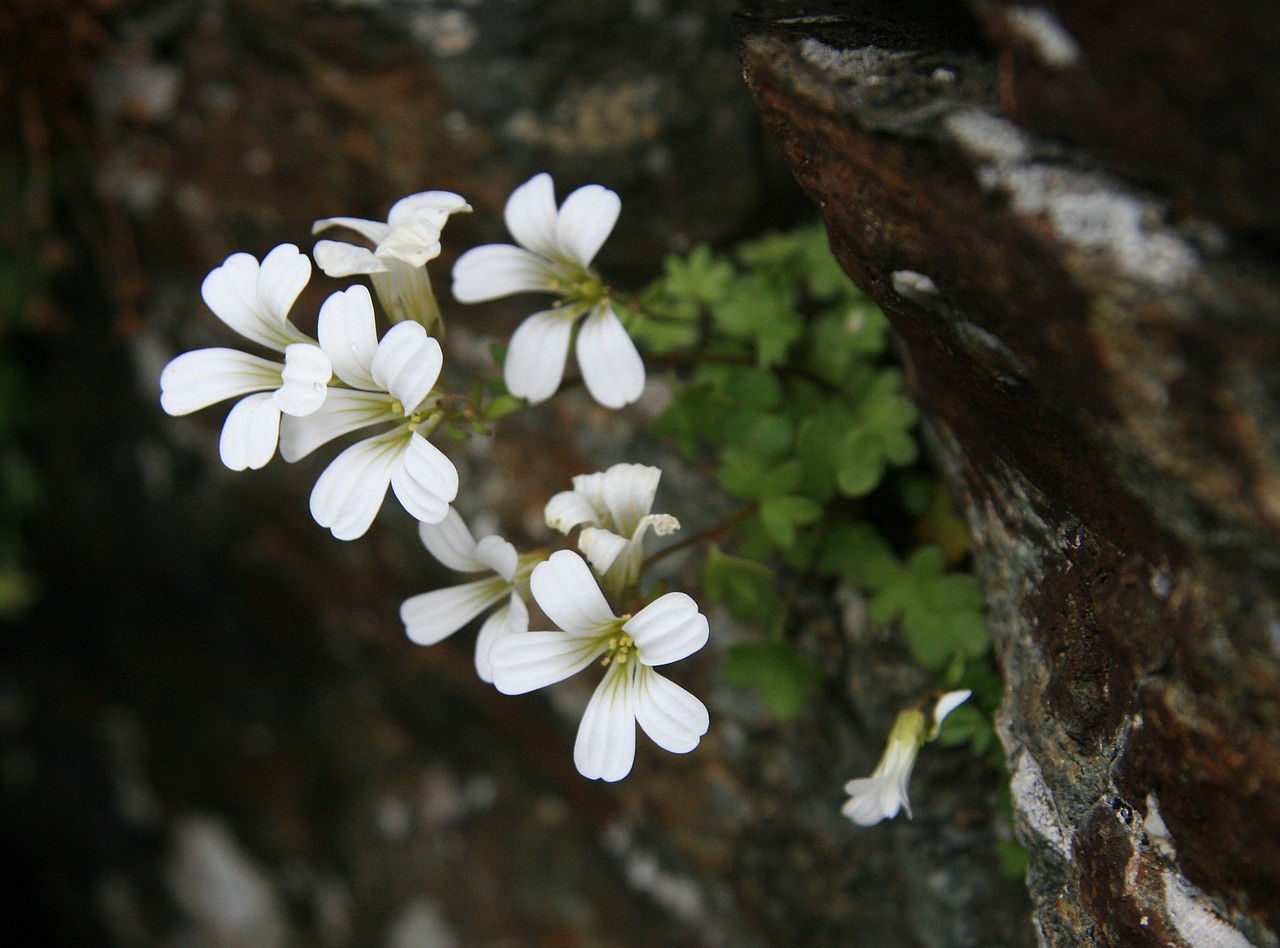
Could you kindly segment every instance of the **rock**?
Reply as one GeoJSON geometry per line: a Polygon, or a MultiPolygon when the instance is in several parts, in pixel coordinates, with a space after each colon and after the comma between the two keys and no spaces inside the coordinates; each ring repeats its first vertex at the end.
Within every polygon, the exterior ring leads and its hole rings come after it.
{"type": "Polygon", "coordinates": [[[1253,144],[1280,134],[1274,63],[1250,67],[1280,37],[1273,9],[1215,18],[1211,29],[1176,4],[1152,2],[1115,10],[1054,3],[1033,8],[977,2],[978,20],[942,4],[878,4],[813,18],[759,11],[743,23],[742,57],[756,103],[803,189],[824,213],[833,249],[854,280],[884,307],[900,337],[929,438],[973,530],[1006,686],[1001,728],[1011,764],[1021,835],[1033,853],[1029,880],[1040,937],[1048,944],[1274,944],[1280,921],[1280,502],[1280,269],[1257,235],[1275,226],[1275,151],[1253,144]],[[1150,800],[1156,801],[1165,836],[1152,836],[1150,800]]]}

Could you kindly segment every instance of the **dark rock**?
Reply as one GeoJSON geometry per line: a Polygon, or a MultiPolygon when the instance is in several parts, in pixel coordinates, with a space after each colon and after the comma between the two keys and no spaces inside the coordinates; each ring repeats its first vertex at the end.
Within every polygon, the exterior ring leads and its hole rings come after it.
{"type": "Polygon", "coordinates": [[[1274,11],[1227,16],[1202,32],[1191,28],[1183,8],[1153,2],[1110,15],[1087,7],[977,5],[987,36],[956,25],[951,4],[875,4],[821,17],[760,14],[744,23],[743,59],[756,102],[802,187],[824,212],[833,248],[853,279],[885,307],[903,344],[926,427],[974,532],[1006,683],[1003,728],[1024,839],[1034,851],[1029,880],[1040,934],[1049,944],[1273,944],[1279,927],[1277,866],[1280,574],[1280,268],[1254,237],[1274,220],[1275,150],[1252,144],[1280,133],[1271,61],[1256,73],[1248,66],[1276,36],[1274,11]],[[1207,100],[1227,88],[1229,105],[1207,117],[1207,100]],[[1207,86],[1188,99],[1177,92],[1202,77],[1207,86]],[[926,16],[945,7],[953,22],[926,16]],[[1152,95],[1132,97],[1134,82],[1152,95]]]}

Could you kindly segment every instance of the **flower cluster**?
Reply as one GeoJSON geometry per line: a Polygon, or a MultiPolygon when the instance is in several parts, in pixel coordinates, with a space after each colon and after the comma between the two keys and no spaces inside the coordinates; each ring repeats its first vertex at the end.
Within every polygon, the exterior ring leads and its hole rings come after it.
{"type": "MultiPolygon", "coordinates": [[[[673,516],[650,513],[661,472],[630,463],[575,478],[573,487],[547,504],[547,524],[563,533],[581,527],[578,544],[587,560],[572,551],[520,553],[500,536],[475,537],[452,506],[460,487],[457,469],[430,440],[461,400],[441,388],[443,322],[425,265],[441,253],[441,231],[450,217],[471,207],[452,192],[426,191],[395,202],[385,222],[343,216],[318,220],[313,233],[344,227],[366,239],[373,248],[323,238],[314,245],[314,260],[329,277],[367,276],[390,326],[379,336],[373,294],[361,283],[331,292],[318,309],[315,339],[293,325],[290,314],[311,278],[311,262],[292,244],[278,246],[260,261],[245,252],[232,255],[205,279],[201,293],[214,315],[251,342],[283,356],[283,362],[223,347],[189,352],[171,360],[161,375],[161,405],[169,414],[185,414],[235,397],[219,442],[221,459],[231,469],[262,468],[277,452],[290,463],[357,431],[366,435],[338,452],[319,477],[309,498],[312,517],[341,540],[367,533],[389,490],[418,522],[422,544],[442,565],[477,578],[408,598],[399,610],[409,639],[421,646],[438,643],[487,611],[474,647],[477,673],[506,694],[518,694],[558,682],[600,659],[607,669],[584,715],[575,752],[578,769],[588,777],[617,781],[633,767],[637,724],[661,746],[679,754],[693,750],[709,726],[703,703],[654,669],[688,656],[707,643],[708,624],[691,597],[668,592],[631,614],[617,615],[606,598],[637,600],[645,534],[666,535],[680,526],[673,516]],[[560,627],[530,632],[530,602],[560,627]]],[[[644,386],[644,365],[616,313],[609,290],[591,264],[621,211],[617,194],[596,184],[577,189],[557,209],[551,177],[541,174],[515,190],[505,208],[508,227],[520,246],[488,245],[463,254],[454,270],[454,294],[461,302],[478,302],[528,290],[553,292],[559,298],[553,309],[528,318],[513,336],[504,368],[509,393],[534,403],[558,390],[577,322],[576,353],[587,390],[604,405],[616,408],[637,400],[644,386]]]]}
{"type": "MultiPolygon", "coordinates": [[[[693,750],[709,727],[709,715],[701,701],[654,669],[692,655],[707,643],[710,627],[694,601],[684,593],[667,592],[631,615],[617,616],[601,588],[636,589],[643,536],[661,471],[644,465],[621,464],[605,472],[574,478],[576,491],[560,495],[547,506],[547,525],[567,532],[564,519],[553,514],[570,502],[568,495],[582,493],[603,505],[590,515],[611,526],[630,525],[619,549],[633,553],[635,561],[627,582],[618,587],[612,562],[588,562],[571,550],[519,555],[510,543],[493,535],[476,542],[459,515],[451,511],[440,524],[420,526],[421,540],[434,557],[454,571],[489,574],[463,584],[414,596],[402,603],[401,616],[410,639],[423,645],[440,642],[487,609],[499,606],[484,622],[476,641],[475,660],[478,673],[505,694],[518,695],[562,681],[600,660],[606,670],[585,711],[575,747],[574,762],[584,777],[616,782],[633,769],[636,724],[662,748],[680,754],[693,750]],[[532,600],[559,629],[530,632],[526,599],[532,600]]],[[[658,515],[659,523],[674,522],[674,518],[658,515]]]]}
{"type": "MultiPolygon", "coordinates": [[[[294,312],[312,277],[312,262],[293,244],[278,245],[262,258],[235,252],[209,274],[200,288],[204,301],[219,320],[271,357],[219,346],[185,353],[169,362],[160,376],[161,406],[178,416],[234,399],[221,430],[219,457],[231,470],[261,469],[277,454],[292,463],[339,439],[349,440],[320,474],[310,494],[311,515],[337,539],[352,540],[367,533],[390,491],[417,522],[422,544],[440,564],[471,578],[403,600],[399,614],[411,642],[436,645],[483,615],[473,655],[478,676],[508,696],[554,685],[596,664],[604,668],[583,713],[573,752],[577,770],[590,779],[620,781],[634,768],[637,727],[665,750],[684,755],[698,746],[710,723],[704,703],[658,670],[691,656],[709,642],[709,621],[687,593],[646,591],[642,586],[645,538],[667,536],[681,527],[674,515],[652,512],[661,474],[657,468],[627,462],[579,477],[544,505],[546,527],[565,536],[577,530],[576,548],[522,553],[496,534],[476,538],[453,506],[461,491],[458,470],[430,437],[478,429],[520,403],[541,403],[560,390],[571,350],[588,393],[604,407],[620,408],[639,400],[646,383],[644,364],[619,315],[636,309],[620,302],[593,263],[621,214],[618,194],[597,184],[576,189],[558,207],[551,177],[541,173],[514,190],[504,208],[505,223],[515,243],[479,246],[461,255],[452,271],[453,295],[461,303],[476,303],[527,292],[552,294],[553,303],[521,321],[506,350],[502,382],[479,383],[470,397],[450,392],[442,382],[444,321],[426,267],[442,253],[441,233],[451,216],[472,210],[462,196],[444,191],[423,191],[395,202],[384,221],[335,216],[314,222],[314,235],[342,227],[360,236],[369,246],[321,238],[312,249],[317,266],[330,278],[367,277],[373,292],[361,282],[331,291],[317,307],[314,338],[294,324],[294,312]],[[379,333],[375,296],[386,328],[379,333]]],[[[919,707],[901,712],[873,775],[848,782],[844,816],[865,826],[910,810],[906,789],[917,754],[969,692],[953,691],[936,700],[930,725],[919,707]]]]}
{"type": "MultiPolygon", "coordinates": [[[[446,420],[445,393],[438,387],[444,358],[437,338],[444,326],[425,264],[441,254],[441,230],[452,215],[472,209],[461,196],[445,191],[425,191],[396,201],[385,222],[335,216],[315,222],[313,233],[344,227],[364,237],[374,248],[327,239],[315,243],[314,258],[328,277],[368,276],[391,327],[379,340],[372,297],[362,284],[332,293],[319,309],[316,339],[295,327],[289,314],[311,278],[311,262],[292,244],[279,245],[260,261],[247,253],[235,253],[205,279],[201,293],[214,315],[247,339],[284,357],[282,362],[228,348],[203,349],[177,356],[161,374],[161,405],[167,413],[180,416],[231,398],[240,399],[225,418],[219,456],[233,470],[264,467],[278,451],[287,462],[297,461],[332,440],[375,425],[380,430],[343,450],[318,479],[309,501],[313,517],[340,539],[355,539],[368,531],[390,488],[405,509],[422,523],[440,524],[460,489],[456,467],[428,438],[446,420]]],[[[516,189],[507,204],[506,221],[521,247],[498,245],[476,248],[461,257],[454,273],[455,296],[469,303],[524,290],[550,290],[561,295],[555,310],[528,319],[513,337],[505,368],[509,391],[533,402],[545,400],[560,386],[573,323],[589,312],[577,341],[578,359],[589,390],[602,404],[617,408],[636,400],[644,386],[643,362],[616,315],[607,289],[590,264],[619,217],[617,194],[595,184],[576,190],[557,210],[551,178],[544,173],[516,189]]]]}

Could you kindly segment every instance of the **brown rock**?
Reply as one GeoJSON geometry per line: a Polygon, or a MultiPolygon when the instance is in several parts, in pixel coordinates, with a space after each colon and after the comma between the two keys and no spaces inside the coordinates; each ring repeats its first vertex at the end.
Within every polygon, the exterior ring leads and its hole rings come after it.
{"type": "Polygon", "coordinates": [[[1039,929],[1049,944],[1274,944],[1277,929],[1280,693],[1280,424],[1280,268],[1246,233],[1274,221],[1274,150],[1252,147],[1280,133],[1272,66],[1245,75],[1257,49],[1276,42],[1274,14],[1227,16],[1202,32],[1166,3],[1127,5],[1122,15],[1053,3],[1032,9],[982,3],[986,40],[970,24],[929,18],[930,4],[776,22],[763,14],[744,28],[743,63],[759,109],[805,191],[822,208],[836,254],[855,281],[885,307],[902,342],[928,433],[976,536],[1006,688],[1003,724],[1023,838],[1034,852],[1029,879],[1039,929]],[[1230,88],[1229,106],[1207,117],[1207,98],[1230,88]],[[1208,83],[1190,99],[1177,94],[1194,75],[1208,83]],[[1130,94],[1138,82],[1161,106],[1130,94]]]}

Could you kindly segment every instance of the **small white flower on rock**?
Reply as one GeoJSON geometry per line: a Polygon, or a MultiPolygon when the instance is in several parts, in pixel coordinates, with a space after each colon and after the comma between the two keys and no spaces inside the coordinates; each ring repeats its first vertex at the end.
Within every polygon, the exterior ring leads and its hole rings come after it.
{"type": "Polygon", "coordinates": [[[842,814],[860,826],[870,826],[896,816],[901,808],[911,817],[908,795],[908,784],[919,751],[925,742],[934,738],[946,716],[971,696],[969,690],[960,690],[945,693],[935,704],[932,727],[927,726],[925,715],[919,708],[909,708],[900,712],[890,733],[884,754],[870,777],[850,780],[844,790],[851,797],[842,807],[842,814]]]}
{"type": "Polygon", "coordinates": [[[559,298],[556,306],[528,317],[511,338],[504,367],[504,378],[511,393],[537,404],[553,395],[561,384],[575,324],[584,317],[576,342],[577,359],[587,390],[596,401],[609,408],[620,408],[639,399],[645,384],[644,363],[616,313],[606,286],[590,265],[621,213],[618,194],[599,185],[587,185],[572,192],[557,210],[552,178],[543,172],[516,189],[508,200],[503,217],[518,246],[497,244],[473,248],[459,258],[453,270],[453,293],[461,303],[481,302],[523,292],[551,292],[559,298]]]}
{"type": "Polygon", "coordinates": [[[643,537],[650,528],[661,537],[679,529],[679,521],[671,515],[650,513],[661,474],[657,467],[620,462],[604,472],[573,477],[574,490],[558,493],[546,504],[545,515],[547,525],[566,534],[576,527],[582,526],[578,547],[600,576],[606,594],[615,595],[638,581],[643,557],[643,537]]]}
{"type": "Polygon", "coordinates": [[[436,524],[420,523],[419,534],[428,551],[440,562],[451,569],[466,573],[488,572],[492,575],[459,585],[412,596],[401,604],[400,615],[410,639],[420,645],[433,645],[445,639],[488,608],[499,606],[484,621],[476,641],[475,661],[478,674],[486,683],[494,680],[488,652],[495,641],[514,632],[528,632],[528,612],[522,597],[529,596],[529,573],[545,555],[535,554],[518,555],[512,544],[497,536],[486,536],[477,542],[459,515],[451,507],[444,519],[436,524]]]}
{"type": "Polygon", "coordinates": [[[678,661],[701,649],[708,639],[708,623],[690,596],[676,592],[665,594],[632,616],[615,617],[586,562],[573,551],[561,550],[533,569],[530,582],[533,598],[560,630],[527,632],[498,638],[489,652],[495,686],[505,694],[521,694],[559,682],[601,659],[607,668],[586,709],[575,744],[574,758],[578,771],[588,778],[616,781],[626,776],[633,767],[637,724],[662,748],[678,754],[694,750],[710,725],[707,709],[699,699],[655,671],[655,667],[678,661]]]}
{"type": "Polygon", "coordinates": [[[313,235],[337,226],[353,230],[374,244],[374,249],[332,240],[318,240],[313,252],[317,263],[329,277],[368,275],[391,321],[414,320],[431,331],[439,318],[439,311],[425,265],[441,253],[440,234],[450,215],[472,210],[460,195],[445,191],[427,191],[405,197],[392,206],[386,222],[346,217],[327,218],[314,222],[313,235]]]}
{"type": "Polygon", "coordinates": [[[333,389],[321,409],[305,417],[288,417],[282,427],[279,446],[283,457],[292,463],[331,440],[364,427],[389,423],[392,427],[346,448],[323,472],[310,496],[312,516],[338,539],[353,539],[367,532],[390,487],[407,511],[422,522],[437,523],[445,518],[459,488],[458,474],[452,462],[427,439],[443,418],[434,388],[443,364],[441,347],[418,322],[398,322],[378,341],[371,296],[365,286],[357,285],[329,296],[319,314],[319,344],[331,360],[334,374],[350,388],[333,389]]]}
{"type": "Polygon", "coordinates": [[[318,410],[325,400],[332,371],[329,356],[288,320],[289,311],[310,278],[311,262],[292,244],[277,245],[261,262],[248,253],[233,254],[205,277],[201,293],[207,305],[221,321],[252,341],[284,355],[284,364],[230,348],[211,348],[187,352],[170,361],[160,376],[161,405],[169,415],[183,415],[231,398],[240,398],[224,422],[219,445],[221,461],[231,470],[257,469],[266,465],[275,454],[283,414],[302,417],[318,410]]]}

